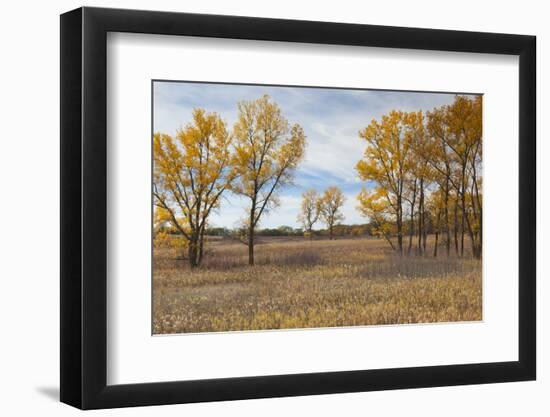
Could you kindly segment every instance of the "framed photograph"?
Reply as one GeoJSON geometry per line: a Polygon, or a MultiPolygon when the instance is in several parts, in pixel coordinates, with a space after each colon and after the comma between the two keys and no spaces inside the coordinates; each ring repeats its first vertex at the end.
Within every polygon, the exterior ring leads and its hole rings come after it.
{"type": "Polygon", "coordinates": [[[534,380],[536,373],[535,37],[527,36],[244,17],[93,8],[82,8],[61,15],[61,402],[88,409],[534,380]]]}

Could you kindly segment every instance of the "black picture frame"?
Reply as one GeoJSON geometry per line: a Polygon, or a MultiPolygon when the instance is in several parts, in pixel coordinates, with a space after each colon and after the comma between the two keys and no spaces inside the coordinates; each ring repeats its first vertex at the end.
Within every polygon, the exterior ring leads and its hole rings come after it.
{"type": "Polygon", "coordinates": [[[89,409],[337,393],[534,380],[536,376],[536,144],[535,136],[536,80],[536,38],[531,36],[334,23],[162,12],[95,8],[84,7],[61,15],[61,305],[60,313],[61,327],[61,401],[82,409],[89,409]],[[106,265],[107,223],[107,180],[106,41],[108,32],[120,32],[276,41],[516,55],[519,59],[519,308],[519,361],[368,370],[230,378],[107,386],[107,271],[106,265]]]}

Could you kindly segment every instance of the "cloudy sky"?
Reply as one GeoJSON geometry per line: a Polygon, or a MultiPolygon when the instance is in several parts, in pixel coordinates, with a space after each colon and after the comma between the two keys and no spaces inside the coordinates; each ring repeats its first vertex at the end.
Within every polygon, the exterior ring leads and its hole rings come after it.
{"type": "MultiPolygon", "coordinates": [[[[230,129],[237,118],[237,102],[243,100],[254,100],[266,93],[278,103],[290,124],[299,123],[303,128],[307,137],[306,156],[296,172],[294,185],[283,188],[280,193],[281,206],[262,219],[260,227],[277,227],[283,225],[299,227],[296,217],[299,211],[301,193],[307,189],[314,188],[320,192],[329,186],[336,185],[345,192],[346,200],[343,210],[345,224],[358,224],[367,222],[356,210],[356,196],[364,184],[358,178],[354,168],[364,151],[364,142],[358,138],[358,131],[367,126],[373,118],[378,118],[393,109],[406,111],[429,110],[444,104],[450,104],[454,98],[454,94],[316,88],[302,87],[285,87],[154,81],[153,117],[154,131],[173,134],[190,121],[192,109],[198,107],[220,114],[230,129]]],[[[220,210],[211,217],[211,225],[233,228],[243,216],[248,201],[241,197],[227,194],[220,210]]]]}

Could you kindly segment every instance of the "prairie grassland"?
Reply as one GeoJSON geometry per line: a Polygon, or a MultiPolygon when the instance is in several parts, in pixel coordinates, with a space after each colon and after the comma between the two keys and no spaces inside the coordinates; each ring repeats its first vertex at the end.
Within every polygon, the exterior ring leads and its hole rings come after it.
{"type": "Polygon", "coordinates": [[[263,238],[256,247],[256,266],[247,266],[247,247],[240,243],[223,240],[210,240],[203,266],[193,271],[171,249],[155,249],[153,281],[153,334],[296,328],[301,328],[465,321],[476,321],[482,319],[482,290],[481,261],[470,258],[403,256],[395,256],[382,240],[364,238],[310,241],[300,238],[263,238]]]}

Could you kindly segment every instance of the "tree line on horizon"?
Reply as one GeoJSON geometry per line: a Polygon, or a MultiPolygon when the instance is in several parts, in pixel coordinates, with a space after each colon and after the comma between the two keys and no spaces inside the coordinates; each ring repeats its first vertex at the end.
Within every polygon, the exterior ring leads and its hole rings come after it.
{"type": "MultiPolygon", "coordinates": [[[[481,257],[481,99],[456,96],[453,105],[439,107],[428,113],[392,111],[359,132],[359,137],[367,143],[364,156],[357,164],[356,169],[360,179],[376,183],[374,190],[363,189],[358,197],[358,211],[369,219],[368,233],[382,237],[387,240],[393,249],[403,254],[405,233],[409,234],[407,253],[411,252],[414,236],[418,243],[415,247],[416,254],[426,253],[426,235],[431,231],[436,233],[436,256],[438,235],[443,234],[448,255],[451,247],[451,231],[454,235],[457,254],[464,255],[464,234],[470,235],[474,256],[481,257]]],[[[290,125],[277,104],[265,95],[255,100],[237,102],[237,120],[231,130],[219,115],[199,108],[193,110],[192,121],[172,135],[158,132],[153,135],[153,187],[155,239],[166,239],[166,225],[174,232],[182,236],[181,245],[192,269],[199,266],[204,256],[205,237],[211,229],[208,223],[209,215],[220,207],[224,193],[233,193],[248,199],[249,205],[237,229],[239,240],[248,246],[249,265],[254,265],[254,248],[261,218],[279,205],[279,190],[292,183],[295,171],[304,157],[307,139],[303,129],[298,123],[290,125]]],[[[339,187],[331,186],[322,193],[310,189],[303,193],[298,219],[303,226],[303,235],[310,238],[314,233],[313,226],[319,221],[325,223],[330,240],[343,218],[341,211],[345,198],[339,187]]]]}

